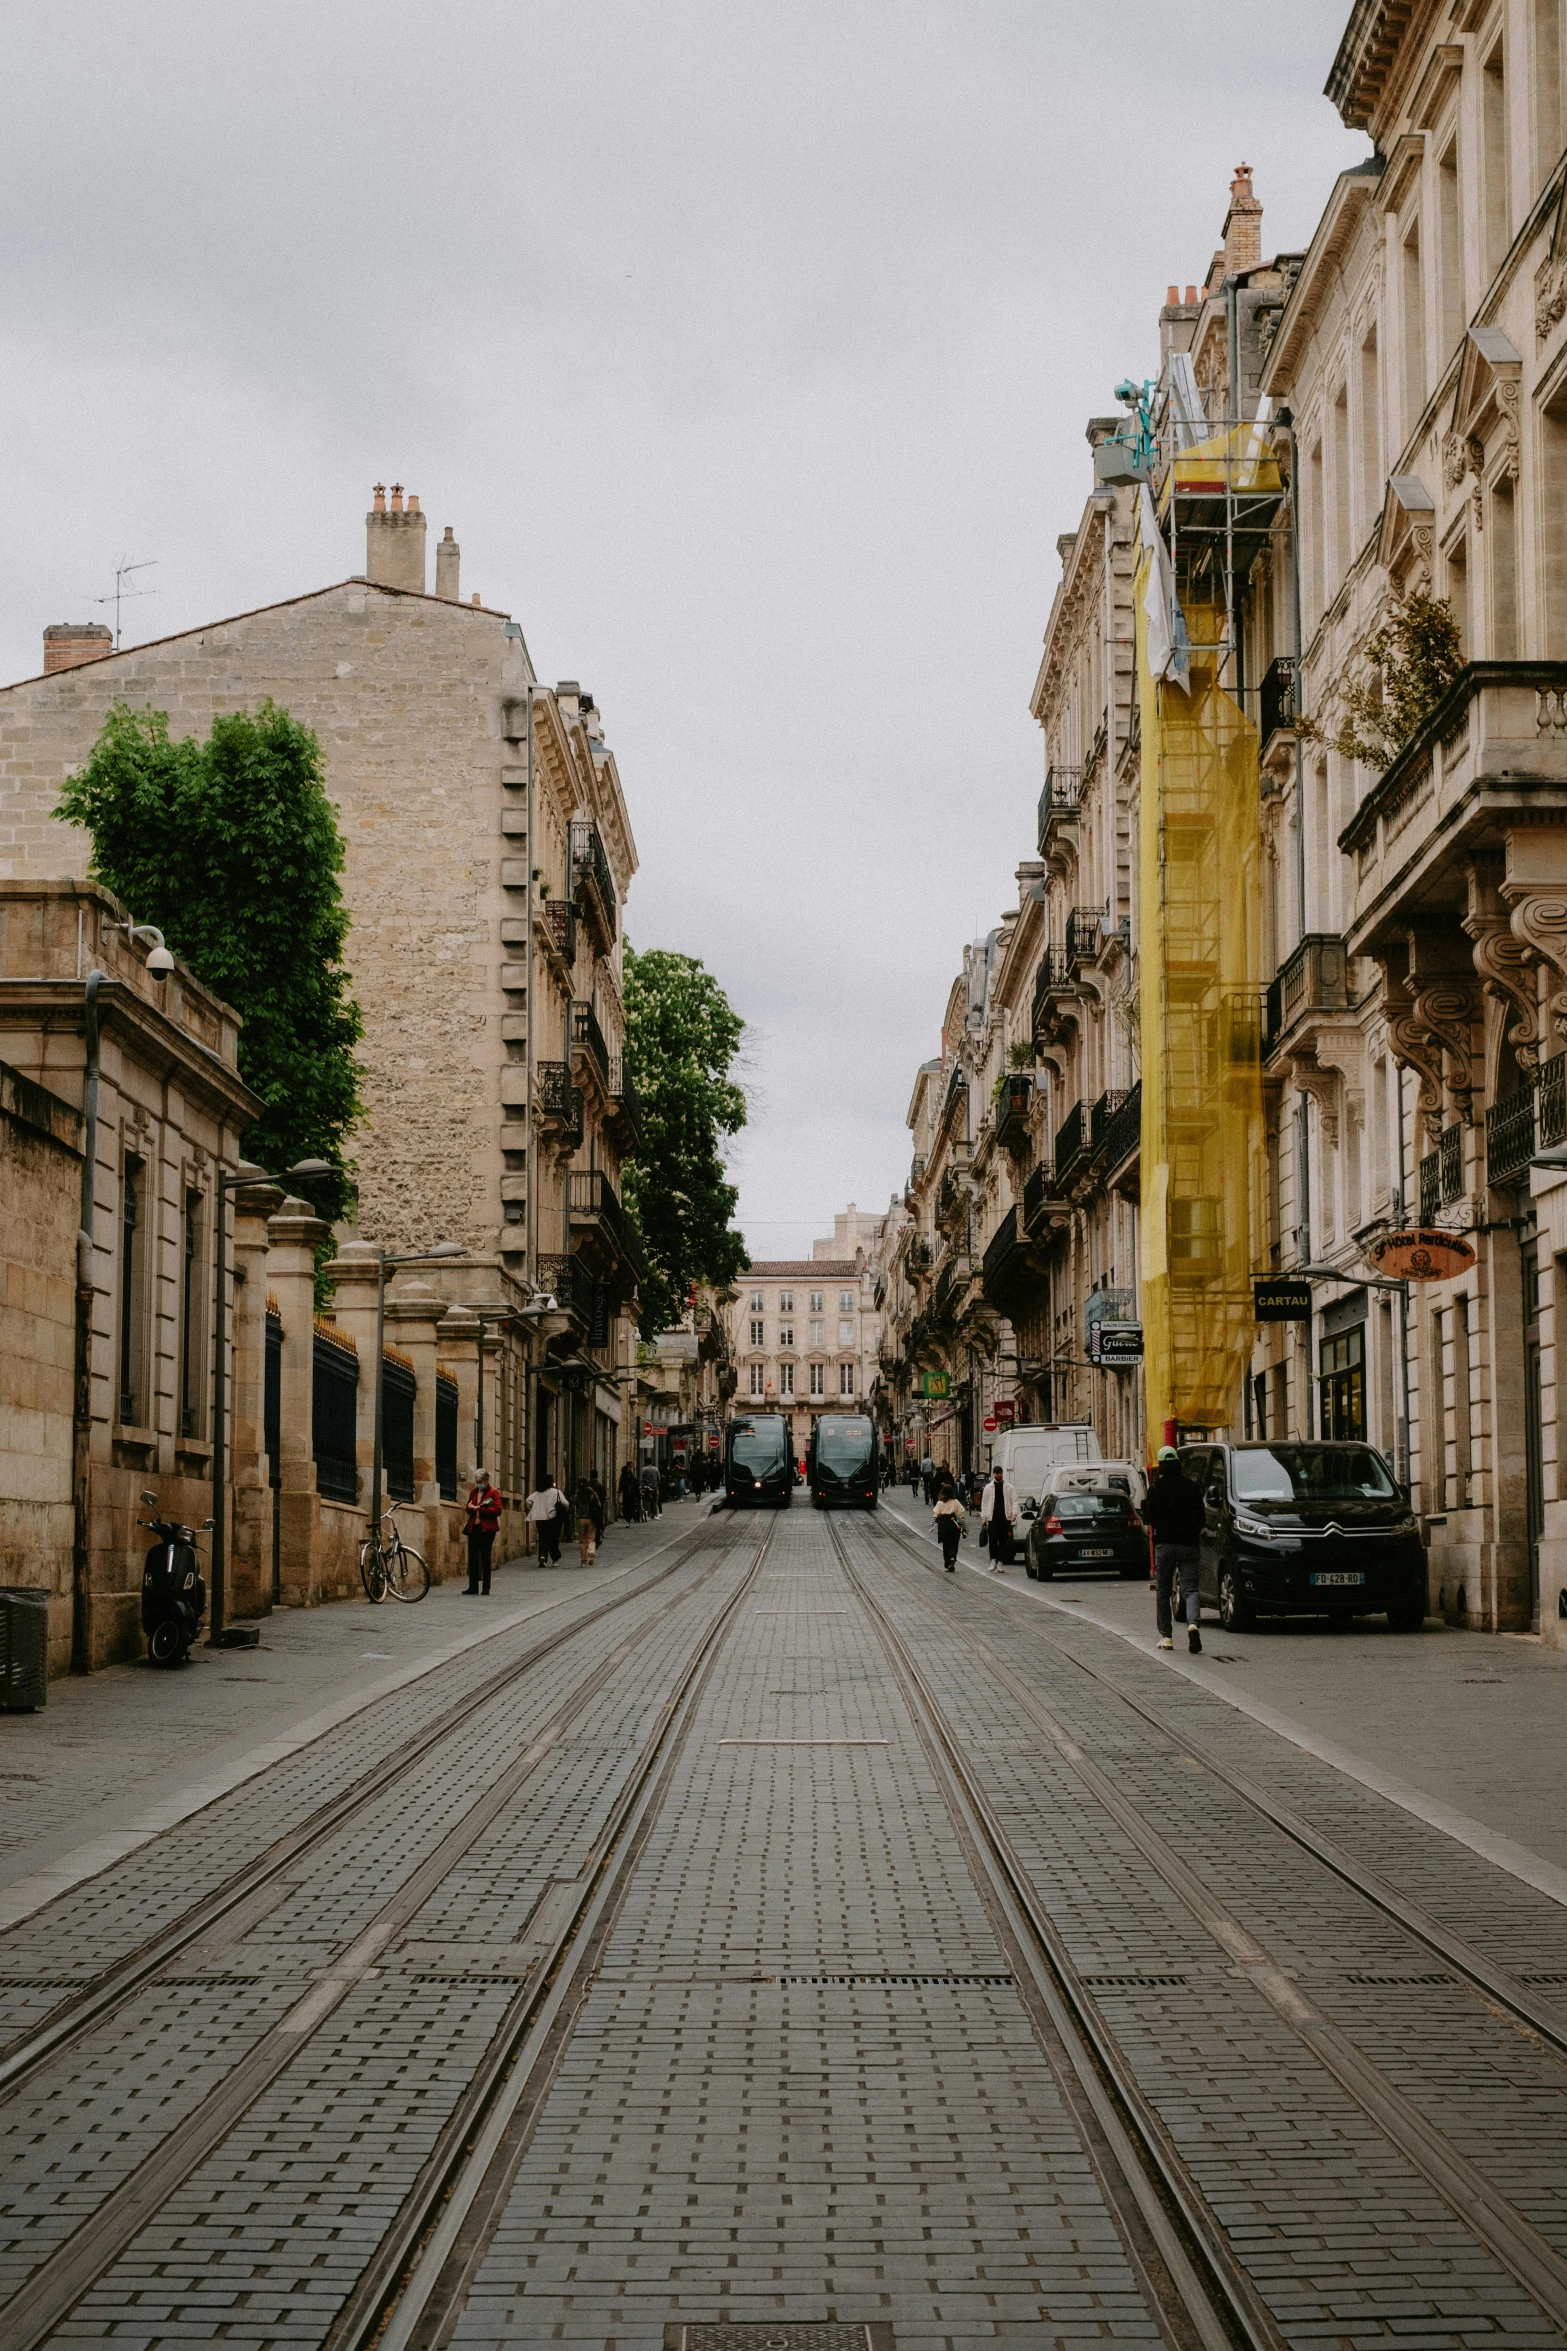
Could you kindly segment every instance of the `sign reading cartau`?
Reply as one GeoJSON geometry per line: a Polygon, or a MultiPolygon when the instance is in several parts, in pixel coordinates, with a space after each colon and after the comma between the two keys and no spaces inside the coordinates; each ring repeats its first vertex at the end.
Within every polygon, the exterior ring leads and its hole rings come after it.
{"type": "Polygon", "coordinates": [[[1254,1278],[1254,1319],[1259,1323],[1305,1321],[1310,1319],[1312,1311],[1312,1285],[1309,1280],[1277,1276],[1254,1278]]]}

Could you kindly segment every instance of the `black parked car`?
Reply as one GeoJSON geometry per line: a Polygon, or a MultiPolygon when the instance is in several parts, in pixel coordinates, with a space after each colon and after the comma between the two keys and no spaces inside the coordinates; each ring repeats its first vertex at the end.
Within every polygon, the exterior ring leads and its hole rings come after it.
{"type": "Polygon", "coordinates": [[[1259,1614],[1324,1614],[1339,1619],[1384,1611],[1392,1630],[1418,1631],[1427,1609],[1426,1553],[1407,1499],[1378,1453],[1364,1442],[1276,1442],[1190,1446],[1181,1451],[1182,1469],[1204,1491],[1205,1523],[1200,1549],[1199,1590],[1228,1630],[1245,1630],[1259,1614]]]}
{"type": "Polygon", "coordinates": [[[1032,1580],[1049,1580],[1059,1572],[1096,1572],[1146,1579],[1149,1569],[1148,1531],[1126,1492],[1110,1488],[1053,1492],[1047,1486],[1026,1534],[1025,1569],[1032,1580]]]}

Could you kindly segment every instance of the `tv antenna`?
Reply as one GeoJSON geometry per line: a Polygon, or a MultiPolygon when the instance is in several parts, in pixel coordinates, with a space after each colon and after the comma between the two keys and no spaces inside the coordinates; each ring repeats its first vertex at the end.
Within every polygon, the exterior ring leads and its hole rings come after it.
{"type": "Polygon", "coordinates": [[[144,569],[155,567],[158,559],[133,560],[128,556],[122,556],[115,567],[113,576],[115,584],[112,593],[91,600],[101,606],[113,605],[115,614],[114,631],[114,645],[117,652],[121,645],[121,607],[123,602],[156,593],[154,588],[142,589],[128,588],[124,585],[128,578],[144,569]]]}

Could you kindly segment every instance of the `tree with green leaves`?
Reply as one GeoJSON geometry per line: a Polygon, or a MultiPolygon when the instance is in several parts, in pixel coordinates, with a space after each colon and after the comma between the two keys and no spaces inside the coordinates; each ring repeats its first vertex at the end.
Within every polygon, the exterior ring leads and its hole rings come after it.
{"type": "Polygon", "coordinates": [[[342,955],[350,918],[337,881],[345,856],[314,735],[269,701],[254,711],[217,716],[206,739],[171,740],[166,713],[114,705],[85,766],[66,781],[56,813],[87,830],[92,840],[91,873],[124,902],[138,921],[155,924],[197,978],[240,1013],[239,1069],[266,1107],[242,1140],[246,1157],[280,1169],[303,1157],[327,1158],[340,1173],[313,1186],[313,1202],[329,1218],[344,1215],[354,1194],[343,1151],[361,1111],[358,1045],[363,1026],[342,955]]]}
{"type": "Polygon", "coordinates": [[[1463,668],[1462,641],[1450,601],[1413,590],[1393,600],[1386,620],[1365,645],[1369,676],[1346,685],[1340,693],[1341,723],[1332,733],[1313,718],[1303,719],[1298,727],[1303,739],[1325,743],[1345,757],[1385,773],[1441,701],[1463,668]]]}
{"type": "Polygon", "coordinates": [[[625,1063],[642,1098],[643,1140],[625,1175],[626,1204],[642,1237],[648,1267],[640,1289],[640,1326],[644,1335],[673,1327],[684,1313],[693,1283],[727,1286],[749,1263],[742,1238],[730,1224],[739,1195],[725,1175],[721,1141],[745,1125],[746,1095],[731,1074],[745,1028],[716,980],[699,959],[668,951],[635,952],[628,940],[624,949],[625,1063]]]}

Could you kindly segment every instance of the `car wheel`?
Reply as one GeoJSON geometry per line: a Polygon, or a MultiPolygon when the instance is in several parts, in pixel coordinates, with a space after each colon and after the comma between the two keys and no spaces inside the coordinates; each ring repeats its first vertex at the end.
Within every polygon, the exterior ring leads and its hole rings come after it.
{"type": "Polygon", "coordinates": [[[1253,1621],[1253,1613],[1242,1592],[1235,1569],[1226,1567],[1220,1574],[1218,1589],[1218,1612],[1221,1625],[1228,1632],[1239,1633],[1250,1629],[1253,1621]]]}
{"type": "Polygon", "coordinates": [[[1038,1564],[1036,1572],[1036,1580],[1053,1580],[1054,1568],[1041,1560],[1038,1564]]]}
{"type": "Polygon", "coordinates": [[[1389,1629],[1397,1633],[1417,1633],[1423,1630],[1426,1614],[1426,1603],[1423,1595],[1416,1594],[1387,1607],[1386,1616],[1389,1629]]]}

